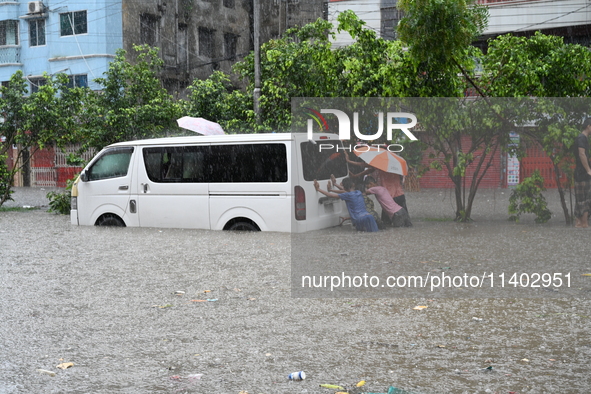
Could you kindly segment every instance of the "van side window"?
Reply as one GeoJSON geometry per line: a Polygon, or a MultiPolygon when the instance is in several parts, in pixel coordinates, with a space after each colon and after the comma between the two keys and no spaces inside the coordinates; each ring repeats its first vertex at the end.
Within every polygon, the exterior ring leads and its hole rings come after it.
{"type": "Polygon", "coordinates": [[[99,158],[92,165],[87,172],[89,181],[127,176],[129,166],[134,148],[130,147],[131,148],[117,148],[107,151],[99,158]]]}
{"type": "Polygon", "coordinates": [[[209,147],[205,146],[181,146],[177,147],[162,147],[146,148],[143,150],[144,162],[149,179],[154,182],[207,182],[206,165],[207,161],[205,157],[209,155],[209,147]]]}
{"type": "Polygon", "coordinates": [[[225,183],[257,183],[288,182],[287,153],[286,144],[237,144],[230,145],[163,147],[144,148],[143,153],[145,166],[149,179],[154,182],[202,182],[225,183]]]}
{"type": "Polygon", "coordinates": [[[211,146],[211,155],[209,160],[211,172],[210,182],[217,183],[258,183],[287,182],[288,178],[287,171],[287,161],[286,146],[283,144],[272,144],[247,144],[225,145],[215,145],[211,146]]]}
{"type": "Polygon", "coordinates": [[[322,180],[330,179],[332,173],[336,178],[347,176],[348,172],[345,155],[347,153],[343,148],[341,142],[337,140],[329,140],[333,147],[323,146],[321,151],[320,144],[314,144],[308,141],[301,143],[301,148],[303,168],[303,173],[305,181],[322,180]]]}

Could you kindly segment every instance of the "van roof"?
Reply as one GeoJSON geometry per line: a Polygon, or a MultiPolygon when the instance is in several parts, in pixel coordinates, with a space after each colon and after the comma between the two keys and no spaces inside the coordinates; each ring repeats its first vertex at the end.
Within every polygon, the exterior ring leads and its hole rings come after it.
{"type": "MultiPolygon", "coordinates": [[[[264,133],[260,134],[233,134],[206,136],[201,135],[177,137],[170,137],[149,139],[120,142],[109,145],[110,147],[149,145],[167,145],[188,144],[215,143],[246,142],[277,141],[287,141],[296,139],[307,139],[307,133],[264,133]]],[[[314,133],[315,141],[324,136],[324,139],[338,139],[338,134],[318,133],[314,133]]]]}

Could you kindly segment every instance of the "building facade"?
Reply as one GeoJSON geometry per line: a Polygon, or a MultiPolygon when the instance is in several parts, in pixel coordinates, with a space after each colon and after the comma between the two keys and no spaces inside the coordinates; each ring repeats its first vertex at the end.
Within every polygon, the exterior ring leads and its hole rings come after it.
{"type": "Polygon", "coordinates": [[[487,6],[489,13],[489,21],[487,29],[483,32],[483,40],[502,34],[510,33],[514,35],[531,35],[537,31],[550,35],[564,36],[565,42],[589,46],[591,42],[589,38],[591,34],[591,3],[572,0],[479,0],[480,3],[487,6]]]}
{"type": "Polygon", "coordinates": [[[101,76],[114,56],[116,49],[122,47],[122,36],[121,31],[122,17],[120,1],[106,0],[94,3],[73,1],[66,4],[62,1],[13,1],[1,0],[0,5],[0,82],[6,82],[18,70],[22,71],[30,84],[30,91],[35,91],[43,82],[43,73],[51,74],[64,73],[70,76],[72,86],[89,86],[96,89],[93,79],[101,76]]]}
{"type": "MultiPolygon", "coordinates": [[[[32,92],[43,82],[42,73],[54,74],[63,72],[69,75],[74,86],[87,86],[99,90],[93,80],[105,73],[118,48],[125,48],[131,60],[134,56],[133,46],[143,44],[158,47],[165,66],[161,76],[167,91],[181,94],[195,78],[206,79],[215,69],[230,73],[232,64],[242,59],[254,48],[253,0],[115,0],[79,1],[46,0],[42,1],[0,0],[0,82],[5,82],[19,69],[30,82],[32,92]]],[[[325,4],[323,0],[259,0],[260,14],[259,38],[261,43],[280,36],[288,28],[309,23],[325,16],[325,4]]]]}
{"type": "MultiPolygon", "coordinates": [[[[563,36],[568,43],[576,43],[589,46],[591,42],[591,3],[574,0],[477,0],[478,3],[487,6],[489,14],[488,25],[481,38],[482,42],[489,38],[508,33],[519,35],[530,35],[539,30],[545,34],[563,36]]],[[[397,8],[397,0],[379,0],[366,2],[357,0],[328,0],[328,20],[336,24],[338,14],[346,10],[352,10],[365,22],[367,27],[377,32],[379,36],[385,39],[396,39],[396,26],[404,14],[397,8]]],[[[338,47],[350,44],[352,41],[348,34],[335,32],[337,36],[333,46],[338,47]]]]}
{"type": "MultiPolygon", "coordinates": [[[[230,73],[233,64],[241,60],[254,49],[254,35],[258,34],[260,43],[279,37],[289,28],[304,25],[326,15],[325,0],[259,0],[260,27],[255,31],[253,8],[254,0],[48,0],[38,1],[16,0],[0,0],[0,83],[6,83],[16,71],[21,71],[29,83],[29,93],[35,92],[45,82],[44,73],[52,75],[64,73],[69,76],[71,86],[86,86],[94,90],[102,89],[94,81],[106,72],[118,49],[123,48],[132,62],[135,56],[134,45],[146,44],[160,49],[159,53],[165,63],[160,76],[164,87],[178,98],[185,96],[187,87],[196,79],[206,79],[215,69],[230,73]]],[[[37,154],[31,158],[29,166],[15,181],[16,185],[47,186],[65,186],[65,181],[73,170],[66,163],[63,153],[50,151],[37,154]]]]}

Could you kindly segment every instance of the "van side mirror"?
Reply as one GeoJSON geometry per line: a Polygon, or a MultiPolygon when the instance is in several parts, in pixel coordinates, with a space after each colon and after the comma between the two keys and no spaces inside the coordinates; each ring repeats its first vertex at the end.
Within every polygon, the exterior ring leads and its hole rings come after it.
{"type": "Polygon", "coordinates": [[[80,175],[80,180],[83,182],[87,182],[88,180],[88,176],[86,172],[87,171],[82,171],[80,175]]]}

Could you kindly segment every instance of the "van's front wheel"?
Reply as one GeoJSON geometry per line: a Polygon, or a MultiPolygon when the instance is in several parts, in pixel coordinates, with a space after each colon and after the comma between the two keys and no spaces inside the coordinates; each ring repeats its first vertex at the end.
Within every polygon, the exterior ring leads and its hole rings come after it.
{"type": "Polygon", "coordinates": [[[106,226],[121,227],[125,227],[125,224],[122,219],[117,216],[118,215],[110,214],[104,214],[97,220],[96,225],[99,226],[106,226]]]}
{"type": "Polygon", "coordinates": [[[251,223],[247,222],[239,221],[241,222],[236,222],[231,225],[227,228],[227,230],[232,231],[260,231],[260,229],[255,225],[251,223]]]}

